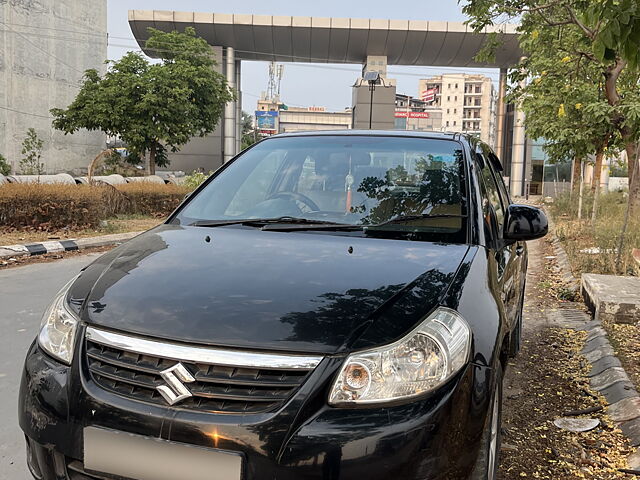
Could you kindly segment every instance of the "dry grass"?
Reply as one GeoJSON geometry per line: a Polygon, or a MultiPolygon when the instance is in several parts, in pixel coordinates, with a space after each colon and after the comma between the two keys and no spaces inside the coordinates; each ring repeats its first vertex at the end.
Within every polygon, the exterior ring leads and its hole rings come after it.
{"type": "Polygon", "coordinates": [[[631,219],[624,239],[620,267],[617,266],[617,251],[626,208],[626,198],[621,192],[614,192],[600,196],[598,212],[595,224],[591,224],[591,215],[592,197],[587,197],[584,203],[582,220],[577,220],[577,199],[572,199],[567,195],[558,198],[550,208],[556,225],[556,234],[563,243],[575,274],[588,273],[616,274],[621,275],[635,275],[635,263],[631,253],[633,248],[640,248],[640,219],[631,219]]]}
{"type": "Polygon", "coordinates": [[[184,187],[172,185],[142,184],[130,184],[114,187],[104,186],[25,184],[8,184],[0,187],[0,232],[7,234],[14,232],[52,232],[94,230],[98,228],[101,220],[123,214],[162,217],[166,216],[177,207],[189,190],[184,187]]]}
{"type": "Polygon", "coordinates": [[[161,223],[162,219],[157,217],[138,215],[120,215],[107,219],[96,228],[78,229],[80,230],[68,229],[64,229],[57,231],[48,232],[44,231],[21,231],[17,230],[11,231],[3,231],[0,228],[0,245],[5,245],[22,244],[52,240],[60,240],[73,239],[103,235],[140,231],[144,231],[152,228],[161,223]]]}

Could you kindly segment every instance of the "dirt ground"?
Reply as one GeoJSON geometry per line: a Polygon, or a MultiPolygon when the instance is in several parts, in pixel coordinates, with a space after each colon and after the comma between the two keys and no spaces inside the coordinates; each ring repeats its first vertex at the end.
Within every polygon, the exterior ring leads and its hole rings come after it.
{"type": "Polygon", "coordinates": [[[105,220],[102,226],[96,229],[74,230],[65,230],[54,232],[39,231],[35,230],[19,231],[11,231],[4,228],[0,227],[0,245],[9,245],[33,243],[50,240],[63,240],[90,237],[102,235],[122,233],[147,230],[161,223],[164,219],[149,216],[135,215],[121,215],[105,220]]]}
{"type": "Polygon", "coordinates": [[[631,451],[626,439],[606,415],[606,407],[595,413],[579,415],[578,417],[600,419],[600,426],[590,432],[574,433],[559,429],[552,422],[568,412],[607,406],[604,398],[590,390],[587,376],[590,366],[580,353],[585,341],[586,333],[561,328],[551,320],[549,313],[561,308],[581,308],[579,304],[557,300],[564,290],[558,278],[553,258],[553,252],[546,239],[529,243],[529,271],[524,312],[524,339],[522,351],[508,366],[504,385],[503,442],[499,480],[512,480],[525,478],[563,480],[584,478],[603,480],[639,478],[619,471],[627,467],[625,458],[631,451]]]}

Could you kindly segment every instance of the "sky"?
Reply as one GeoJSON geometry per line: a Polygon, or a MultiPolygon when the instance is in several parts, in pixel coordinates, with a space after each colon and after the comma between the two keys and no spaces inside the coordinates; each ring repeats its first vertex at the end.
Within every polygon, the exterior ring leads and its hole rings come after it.
{"type": "MultiPolygon", "coordinates": [[[[424,0],[420,2],[413,0],[372,0],[368,1],[340,0],[235,0],[234,2],[215,0],[108,0],[109,59],[118,59],[129,50],[135,50],[139,48],[128,25],[128,9],[151,10],[170,10],[249,14],[311,16],[395,19],[408,20],[465,21],[457,0],[424,0]]],[[[362,70],[360,65],[349,65],[286,63],[281,88],[281,97],[284,103],[293,106],[324,106],[331,110],[342,110],[351,104],[351,87],[362,70]]],[[[433,67],[411,67],[389,66],[388,77],[397,79],[397,92],[417,96],[418,80],[428,76],[451,72],[484,73],[497,81],[498,71],[493,69],[468,69],[433,67]]],[[[260,94],[268,87],[268,62],[242,61],[242,74],[243,110],[253,112],[260,94]]]]}

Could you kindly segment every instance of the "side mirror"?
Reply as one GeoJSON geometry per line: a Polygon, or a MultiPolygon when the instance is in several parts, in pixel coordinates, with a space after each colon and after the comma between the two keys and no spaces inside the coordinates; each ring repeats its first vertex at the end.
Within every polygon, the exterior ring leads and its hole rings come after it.
{"type": "Polygon", "coordinates": [[[538,208],[526,205],[513,204],[508,207],[505,228],[503,236],[505,240],[524,241],[537,239],[545,236],[548,232],[548,221],[544,212],[538,208]]]}

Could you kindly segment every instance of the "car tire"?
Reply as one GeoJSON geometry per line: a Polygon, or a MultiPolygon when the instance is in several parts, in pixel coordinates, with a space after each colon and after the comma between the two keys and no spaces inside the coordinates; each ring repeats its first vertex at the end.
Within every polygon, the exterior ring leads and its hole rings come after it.
{"type": "Polygon", "coordinates": [[[496,480],[499,466],[499,456],[501,444],[502,399],[502,388],[503,372],[502,365],[499,363],[495,371],[495,381],[490,410],[482,437],[479,453],[470,480],[496,480]]]}

